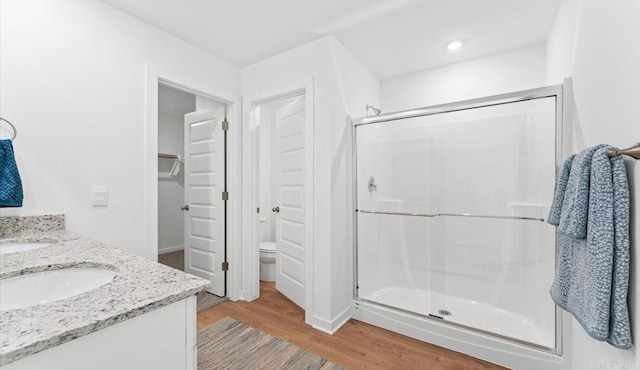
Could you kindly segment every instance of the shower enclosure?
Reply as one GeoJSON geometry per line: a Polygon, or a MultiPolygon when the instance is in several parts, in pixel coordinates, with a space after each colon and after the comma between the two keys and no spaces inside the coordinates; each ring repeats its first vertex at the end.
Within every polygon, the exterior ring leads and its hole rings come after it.
{"type": "Polygon", "coordinates": [[[553,194],[555,169],[561,154],[562,87],[557,86],[439,106],[353,120],[354,227],[355,257],[355,310],[378,309],[378,315],[397,314],[385,325],[383,318],[367,320],[366,315],[356,312],[354,317],[395,330],[394,323],[405,317],[405,332],[412,336],[412,327],[421,322],[455,327],[458,332],[465,332],[550,354],[561,354],[560,319],[548,292],[554,276],[555,229],[545,222],[553,194]]]}

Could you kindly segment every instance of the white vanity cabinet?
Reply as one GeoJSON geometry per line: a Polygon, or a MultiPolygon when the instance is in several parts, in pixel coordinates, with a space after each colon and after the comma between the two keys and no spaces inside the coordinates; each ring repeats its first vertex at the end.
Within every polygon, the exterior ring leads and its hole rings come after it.
{"type": "Polygon", "coordinates": [[[142,370],[148,369],[159,370],[195,370],[197,363],[196,330],[196,296],[191,296],[182,300],[123,321],[86,335],[3,366],[3,370],[142,370]]]}

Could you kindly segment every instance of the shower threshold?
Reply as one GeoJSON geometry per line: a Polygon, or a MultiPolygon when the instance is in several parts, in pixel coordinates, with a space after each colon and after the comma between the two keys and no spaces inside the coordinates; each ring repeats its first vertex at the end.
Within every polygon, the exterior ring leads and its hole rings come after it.
{"type": "MultiPolygon", "coordinates": [[[[358,298],[361,300],[424,317],[441,321],[510,340],[548,351],[555,347],[555,334],[552,327],[548,328],[546,336],[544,329],[536,326],[534,322],[524,316],[485,303],[453,296],[447,296],[443,299],[436,299],[432,301],[432,292],[427,290],[396,287],[385,287],[358,298]]],[[[443,295],[436,293],[436,295],[443,297],[443,295]]]]}

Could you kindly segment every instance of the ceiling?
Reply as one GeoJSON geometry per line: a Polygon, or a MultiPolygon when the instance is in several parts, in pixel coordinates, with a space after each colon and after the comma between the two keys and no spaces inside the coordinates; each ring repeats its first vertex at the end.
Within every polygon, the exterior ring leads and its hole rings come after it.
{"type": "Polygon", "coordinates": [[[545,41],[561,0],[292,0],[101,0],[154,26],[242,67],[325,36],[331,34],[341,41],[356,57],[381,79],[402,75],[529,45],[545,41]],[[462,39],[466,46],[455,52],[447,51],[446,44],[455,39],[462,39]]]}

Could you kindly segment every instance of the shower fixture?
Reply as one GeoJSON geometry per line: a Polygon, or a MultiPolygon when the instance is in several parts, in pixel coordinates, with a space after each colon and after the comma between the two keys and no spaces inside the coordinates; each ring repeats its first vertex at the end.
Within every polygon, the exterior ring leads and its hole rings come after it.
{"type": "Polygon", "coordinates": [[[370,176],[368,180],[368,190],[371,194],[373,191],[377,191],[377,185],[375,180],[373,176],[370,176]]]}
{"type": "Polygon", "coordinates": [[[369,108],[370,109],[374,111],[375,115],[380,115],[381,113],[381,109],[379,109],[373,106],[367,104],[365,107],[366,107],[366,115],[368,115],[369,108]]]}

